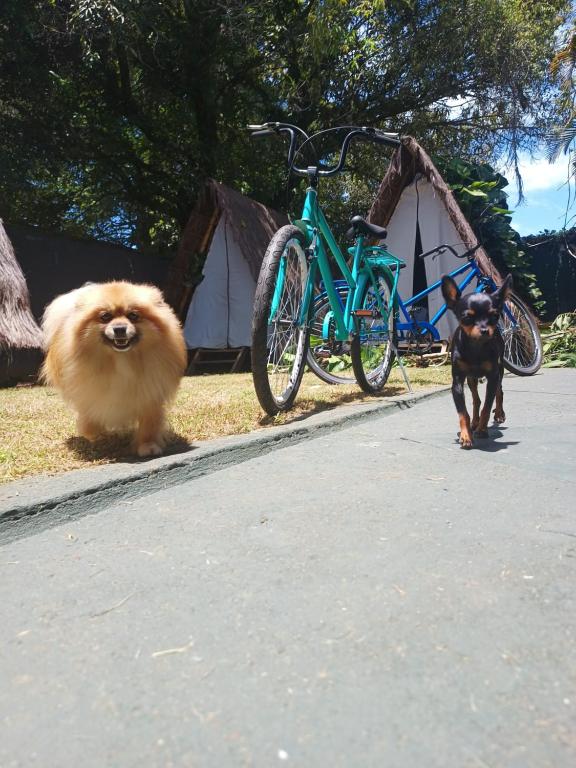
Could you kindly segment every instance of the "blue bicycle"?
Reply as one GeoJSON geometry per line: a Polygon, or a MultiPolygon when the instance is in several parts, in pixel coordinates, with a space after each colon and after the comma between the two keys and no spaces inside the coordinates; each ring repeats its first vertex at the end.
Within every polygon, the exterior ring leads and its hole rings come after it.
{"type": "MultiPolygon", "coordinates": [[[[512,290],[501,314],[499,326],[504,342],[504,365],[510,372],[520,376],[531,376],[538,371],[542,363],[542,342],[536,321],[527,306],[512,290]]],[[[326,318],[331,309],[322,285],[314,300],[314,318],[312,322],[307,362],[311,370],[320,378],[329,384],[349,384],[355,381],[352,368],[346,349],[332,338],[323,336],[326,318]]],[[[405,301],[398,292],[393,298],[397,314],[395,325],[396,343],[401,349],[420,354],[426,353],[434,343],[441,340],[436,326],[447,310],[444,303],[430,320],[419,320],[414,310],[426,296],[440,289],[440,280],[405,301]]],[[[475,292],[493,292],[497,287],[492,278],[484,275],[473,256],[480,244],[459,255],[452,246],[445,243],[419,255],[420,259],[433,258],[448,250],[457,258],[466,259],[466,263],[449,273],[453,278],[464,277],[458,286],[462,292],[475,280],[475,292]]],[[[347,295],[347,285],[342,281],[336,281],[335,286],[339,301],[345,303],[347,295]]]]}
{"type": "MultiPolygon", "coordinates": [[[[511,372],[520,376],[530,376],[537,372],[541,366],[543,357],[542,342],[536,321],[527,306],[514,292],[510,292],[500,319],[499,327],[504,340],[505,348],[504,366],[511,372]]],[[[331,308],[322,285],[315,298],[314,309],[307,363],[316,375],[329,384],[349,384],[354,382],[353,370],[346,349],[332,337],[325,338],[323,331],[331,308]]],[[[413,351],[417,354],[424,354],[440,337],[436,326],[447,310],[446,304],[442,305],[429,321],[418,319],[414,310],[424,298],[441,287],[438,281],[405,301],[399,294],[392,297],[396,306],[395,339],[400,348],[413,351]]],[[[475,280],[475,292],[493,292],[497,286],[491,278],[484,275],[473,256],[480,244],[460,255],[451,245],[443,244],[419,255],[420,259],[433,258],[448,250],[457,258],[466,259],[466,263],[449,273],[453,278],[464,277],[458,286],[462,292],[475,280]]],[[[347,296],[347,285],[342,281],[336,281],[335,287],[339,301],[345,303],[347,296]]]]}

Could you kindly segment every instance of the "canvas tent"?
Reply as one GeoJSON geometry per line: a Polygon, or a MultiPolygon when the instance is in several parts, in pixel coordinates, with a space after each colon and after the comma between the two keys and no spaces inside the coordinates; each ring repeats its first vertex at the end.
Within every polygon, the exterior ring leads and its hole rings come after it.
{"type": "Polygon", "coordinates": [[[289,222],[284,216],[213,180],[208,180],[184,230],[165,293],[167,298],[183,321],[185,338],[189,349],[233,349],[249,347],[251,343],[251,322],[255,287],[264,253],[271,238],[280,226],[289,222]],[[195,286],[192,270],[204,258],[201,282],[195,286]]]}
{"type": "MultiPolygon", "coordinates": [[[[443,243],[449,244],[460,254],[477,245],[476,236],[459,207],[453,194],[438,172],[431,159],[412,137],[405,137],[400,147],[395,151],[371,209],[369,218],[371,222],[387,228],[388,232],[386,243],[389,250],[406,262],[407,266],[399,273],[399,291],[404,299],[414,295],[414,277],[419,268],[424,268],[426,285],[430,285],[441,277],[464,263],[448,251],[434,258],[426,258],[422,264],[415,264],[417,252],[425,252],[443,243]]],[[[484,273],[492,276],[497,284],[503,279],[482,247],[474,254],[484,273]]],[[[455,317],[448,311],[437,325],[441,338],[449,339],[457,325],[455,317]]],[[[431,318],[444,302],[440,291],[436,291],[428,296],[428,314],[431,318]]]]}
{"type": "Polygon", "coordinates": [[[25,279],[1,219],[0,220],[0,386],[9,384],[36,374],[42,359],[42,339],[41,332],[32,315],[28,290],[25,279]]]}

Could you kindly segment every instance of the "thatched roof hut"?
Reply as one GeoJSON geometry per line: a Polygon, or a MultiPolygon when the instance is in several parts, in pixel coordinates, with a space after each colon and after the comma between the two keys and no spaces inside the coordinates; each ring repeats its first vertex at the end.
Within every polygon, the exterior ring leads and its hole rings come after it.
{"type": "Polygon", "coordinates": [[[11,243],[6,233],[2,220],[0,218],[0,385],[6,385],[36,374],[42,359],[42,334],[31,312],[29,294],[25,279],[17,260],[11,243]]]}
{"type": "Polygon", "coordinates": [[[173,262],[164,292],[167,300],[184,321],[194,290],[200,279],[200,270],[207,260],[218,225],[225,220],[229,232],[248,268],[252,278],[256,282],[267,245],[278,228],[289,222],[285,216],[210,178],[206,183],[184,229],[175,258],[173,262]]]}
{"type": "MultiPolygon", "coordinates": [[[[418,253],[426,252],[442,244],[449,244],[460,255],[478,244],[477,238],[459,206],[452,192],[423,148],[411,137],[404,137],[401,145],[394,153],[369,214],[370,221],[388,229],[386,243],[389,250],[406,262],[406,268],[399,274],[399,292],[405,300],[437,282],[441,276],[463,266],[464,262],[448,251],[423,261],[417,258],[418,253]]],[[[444,304],[440,290],[436,290],[417,303],[418,311],[425,313],[421,319],[432,318],[444,304]]],[[[484,273],[492,276],[498,285],[503,279],[484,248],[480,247],[474,255],[484,273]]],[[[449,339],[458,323],[452,313],[447,313],[436,323],[441,338],[449,339]]]]}
{"type": "MultiPolygon", "coordinates": [[[[413,137],[403,137],[401,146],[394,152],[370,212],[369,219],[372,223],[385,227],[389,225],[404,191],[408,187],[420,176],[427,180],[440,201],[445,212],[448,216],[466,249],[474,248],[478,243],[476,236],[460,208],[451,190],[443,179],[429,156],[413,137]]],[[[498,284],[503,279],[483,247],[480,247],[475,253],[475,257],[485,274],[492,276],[498,284]]]]}

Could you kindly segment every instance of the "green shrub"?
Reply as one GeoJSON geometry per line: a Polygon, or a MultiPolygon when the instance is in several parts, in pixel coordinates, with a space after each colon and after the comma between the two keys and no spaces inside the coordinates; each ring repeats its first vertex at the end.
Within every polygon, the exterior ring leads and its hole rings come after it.
{"type": "Polygon", "coordinates": [[[532,304],[536,310],[541,311],[544,305],[541,292],[537,285],[536,277],[530,270],[530,260],[523,249],[521,237],[510,225],[512,212],[507,205],[507,195],[503,190],[508,184],[507,179],[487,164],[476,164],[455,158],[449,161],[435,158],[435,163],[452,190],[463,213],[488,254],[500,272],[504,275],[511,272],[514,282],[514,289],[532,304]]]}
{"type": "Polygon", "coordinates": [[[550,327],[550,332],[543,335],[544,367],[565,367],[576,368],[576,311],[559,315],[553,322],[550,327]]]}

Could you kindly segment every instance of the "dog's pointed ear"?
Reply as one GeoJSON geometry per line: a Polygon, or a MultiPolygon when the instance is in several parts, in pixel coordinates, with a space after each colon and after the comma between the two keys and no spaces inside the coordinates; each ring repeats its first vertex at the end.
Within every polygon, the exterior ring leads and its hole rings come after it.
{"type": "Polygon", "coordinates": [[[441,279],[441,285],[442,293],[448,308],[453,309],[461,296],[461,292],[454,280],[449,275],[444,275],[441,279]]]}
{"type": "Polygon", "coordinates": [[[493,305],[501,309],[503,307],[504,303],[507,298],[509,293],[512,286],[512,275],[508,274],[502,284],[490,295],[493,305]]]}

